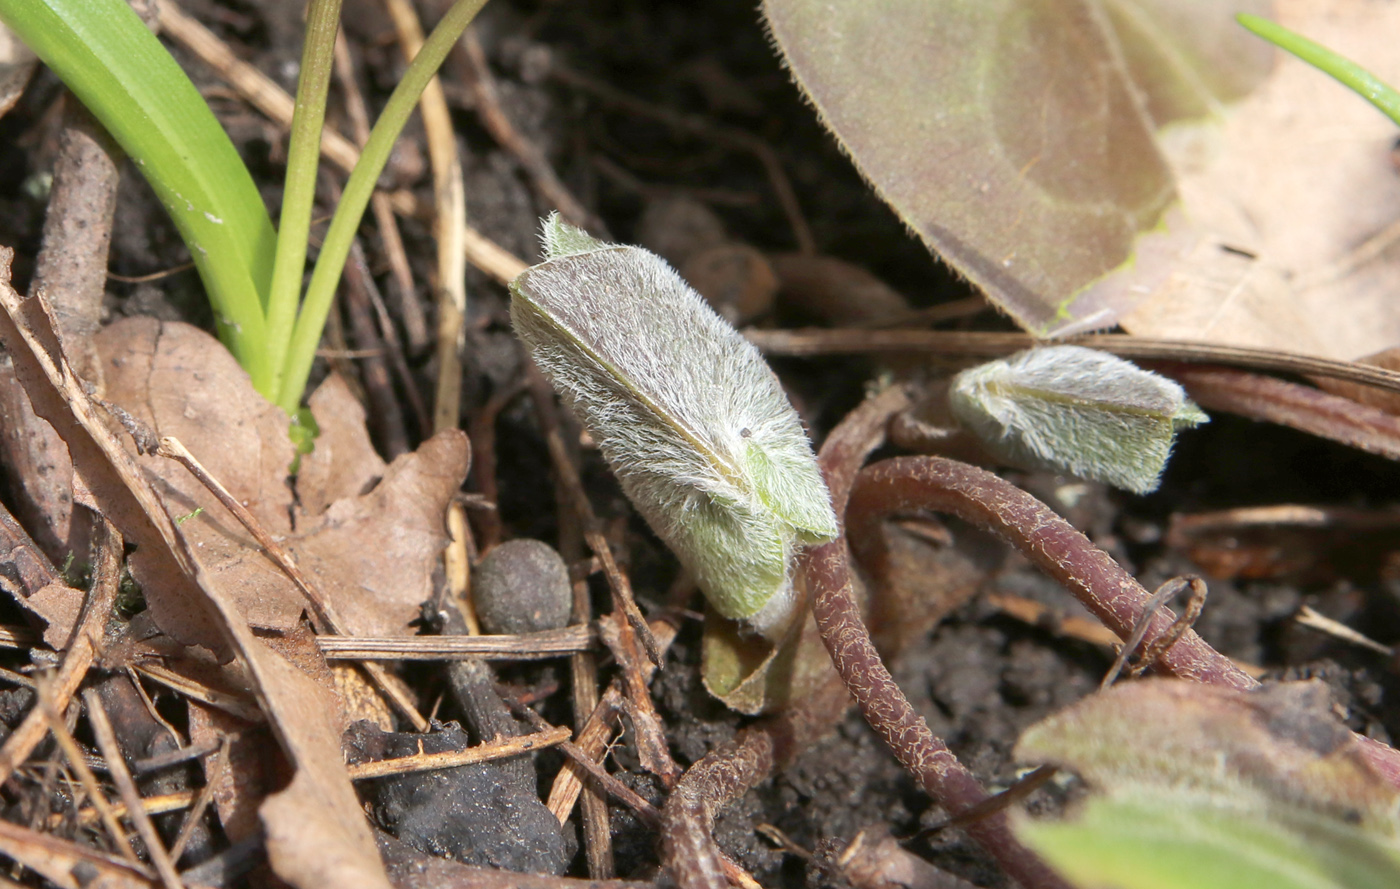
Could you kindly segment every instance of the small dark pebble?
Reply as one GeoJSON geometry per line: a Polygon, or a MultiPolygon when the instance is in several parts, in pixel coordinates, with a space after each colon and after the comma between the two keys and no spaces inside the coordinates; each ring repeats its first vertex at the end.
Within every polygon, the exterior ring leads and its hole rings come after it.
{"type": "Polygon", "coordinates": [[[475,610],[484,631],[491,634],[520,634],[560,628],[568,624],[572,606],[572,595],[567,567],[554,549],[539,540],[519,539],[502,544],[491,550],[476,568],[472,583],[472,593],[475,610]]]}

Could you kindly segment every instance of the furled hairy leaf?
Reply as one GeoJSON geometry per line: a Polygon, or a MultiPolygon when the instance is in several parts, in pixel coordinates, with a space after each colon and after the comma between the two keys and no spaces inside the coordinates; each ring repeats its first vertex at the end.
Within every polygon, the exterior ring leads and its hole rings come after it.
{"type": "Polygon", "coordinates": [[[822,117],[878,192],[928,244],[1031,332],[1050,335],[1109,325],[1135,294],[1128,287],[1087,291],[1096,280],[1133,261],[1138,237],[1157,228],[1176,199],[1171,170],[1153,138],[1166,125],[1208,113],[1248,91],[1268,69],[1270,52],[1250,41],[1233,22],[1234,13],[1266,11],[1265,0],[767,0],[763,4],[771,30],[792,71],[822,117]]]}
{"type": "Polygon", "coordinates": [[[1046,468],[1106,482],[1141,495],[1155,490],[1170,453],[1176,431],[1208,421],[1207,416],[1187,398],[1180,384],[1107,353],[1075,345],[1039,347],[967,369],[955,377],[950,389],[950,405],[955,416],[1000,458],[1027,468],[1046,468]]]}
{"type": "Polygon", "coordinates": [[[808,440],[777,379],[756,350],[704,303],[661,258],[640,248],[603,244],[551,217],[545,224],[546,261],[522,273],[512,284],[512,322],[538,364],[590,432],[634,505],[679,557],[719,613],[776,635],[786,628],[792,607],[790,567],[796,545],[833,539],[837,532],[835,516],[808,440]]]}

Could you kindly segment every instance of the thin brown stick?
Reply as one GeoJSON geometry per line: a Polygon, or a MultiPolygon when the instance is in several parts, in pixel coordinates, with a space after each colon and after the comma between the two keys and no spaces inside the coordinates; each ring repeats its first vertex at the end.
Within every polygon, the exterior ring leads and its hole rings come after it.
{"type": "MultiPolygon", "coordinates": [[[[461,351],[464,345],[466,307],[464,240],[466,216],[464,183],[455,130],[439,77],[434,75],[422,92],[419,102],[434,184],[434,236],[437,243],[437,277],[436,286],[438,317],[436,340],[438,374],[433,413],[433,432],[457,427],[460,419],[461,351]]],[[[416,11],[409,0],[382,0],[394,25],[405,59],[413,59],[424,43],[423,30],[416,11]]]]}
{"type": "Polygon", "coordinates": [[[70,98],[63,116],[63,127],[59,136],[58,155],[54,164],[52,189],[43,225],[42,246],[37,256],[30,292],[47,294],[71,361],[80,377],[100,385],[102,374],[93,336],[100,327],[110,245],[120,177],[120,149],[87,109],[70,98]]]}
{"type": "Polygon", "coordinates": [[[1042,765],[1019,779],[1006,789],[989,797],[982,802],[954,817],[928,827],[929,832],[936,832],[952,827],[963,827],[996,813],[1003,812],[1013,804],[1022,800],[1049,781],[1060,770],[1054,765],[1042,765]]]}
{"type": "Polygon", "coordinates": [[[222,735],[219,745],[220,756],[214,760],[214,766],[206,778],[205,784],[196,795],[192,809],[185,817],[178,835],[170,850],[170,856],[173,861],[178,863],[187,845],[200,825],[200,821],[208,806],[213,802],[216,792],[224,778],[224,773],[227,769],[231,750],[231,743],[228,735],[222,735]]]}
{"type": "Polygon", "coordinates": [[[1293,618],[1296,624],[1325,634],[1342,641],[1365,648],[1387,657],[1394,657],[1396,649],[1378,642],[1351,628],[1316,611],[1305,604],[1293,618]]]}
{"type": "MultiPolygon", "coordinates": [[[[148,814],[155,815],[178,811],[188,808],[194,803],[197,795],[194,790],[183,790],[157,796],[142,798],[142,806],[148,814]]],[[[101,814],[94,807],[84,807],[75,814],[78,825],[89,826],[98,822],[101,814]]],[[[110,804],[114,815],[119,818],[128,815],[125,803],[118,801],[110,804]]],[[[56,829],[62,825],[65,813],[57,813],[49,817],[47,825],[50,829],[56,829]]]]}
{"type": "MultiPolygon", "coordinates": [[[[290,127],[295,100],[272,80],[252,66],[238,59],[226,45],[195,20],[184,13],[170,0],[159,4],[160,22],[163,31],[211,67],[246,100],[270,119],[284,127],[290,127]]],[[[527,268],[527,264],[500,245],[468,226],[461,241],[465,259],[502,284],[507,284],[527,268]]],[[[348,174],[359,159],[359,150],[348,140],[328,128],[323,131],[321,151],[326,158],[348,174]]],[[[417,216],[420,209],[410,193],[394,193],[390,197],[395,213],[404,216],[417,216]]]]}
{"type": "Polygon", "coordinates": [[[646,665],[637,654],[635,645],[629,644],[627,623],[614,617],[599,620],[600,637],[618,661],[623,681],[623,703],[633,726],[635,747],[643,769],[657,776],[665,787],[673,787],[683,771],[672,757],[667,745],[665,729],[651,700],[644,669],[646,665]]]}
{"type": "Polygon", "coordinates": [[[110,271],[107,272],[107,278],[121,283],[134,284],[146,283],[164,279],[196,268],[195,262],[191,261],[171,267],[165,270],[136,276],[121,275],[110,271]]]}
{"type": "MultiPolygon", "coordinates": [[[[566,743],[570,734],[567,728],[560,727],[537,733],[483,744],[462,750],[430,754],[421,754],[369,762],[347,767],[352,780],[368,780],[395,775],[468,765],[502,759],[566,743]]],[[[203,792],[186,790],[140,799],[140,808],[150,816],[185,809],[197,804],[203,792]]],[[[100,814],[93,808],[84,808],[77,813],[78,824],[87,825],[97,822],[100,814]]],[[[130,814],[126,802],[112,804],[112,811],[118,818],[130,814]]],[[[217,776],[212,776],[206,786],[213,787],[217,776]]]]}
{"type": "Polygon", "coordinates": [[[263,711],[243,697],[210,688],[158,664],[133,664],[134,671],[143,676],[178,693],[255,725],[264,722],[266,718],[263,711]]]}
{"type": "Polygon", "coordinates": [[[316,637],[316,642],[325,658],[335,660],[460,660],[472,657],[488,660],[526,661],[551,659],[592,650],[597,646],[596,630],[587,625],[573,625],[558,629],[520,635],[367,637],[324,635],[316,637]]]}
{"type": "MultiPolygon", "coordinates": [[[[218,499],[254,538],[271,560],[297,587],[310,606],[323,631],[328,629],[339,635],[347,635],[344,623],[330,601],[299,567],[286,549],[271,536],[251,512],[199,463],[176,437],[161,437],[156,453],[180,463],[218,499]]],[[[374,663],[362,663],[361,667],[375,685],[410,721],[419,732],[428,731],[429,725],[398,684],[389,679],[382,666],[374,663]]]]}
{"type": "MultiPolygon", "coordinates": [[[[607,879],[616,875],[608,807],[601,785],[595,781],[584,781],[578,769],[587,769],[584,764],[571,761],[559,773],[561,778],[567,774],[577,779],[583,792],[582,814],[589,874],[593,879],[607,879]]],[[[599,703],[597,658],[589,652],[581,652],[570,657],[571,702],[575,727],[581,730],[599,703]]],[[[591,620],[591,602],[586,577],[571,582],[573,620],[582,623],[591,620]]],[[[586,757],[590,754],[571,743],[570,747],[586,757]]],[[[582,548],[575,546],[575,555],[582,548]]]]}
{"type": "Polygon", "coordinates": [[[140,794],[133,779],[124,762],[120,747],[96,689],[87,689],[83,695],[89,722],[99,749],[107,762],[109,774],[127,808],[128,813],[147,848],[147,855],[166,889],[182,889],[183,885],[173,861],[151,819],[142,806],[140,794]]]}
{"type": "Polygon", "coordinates": [[[78,777],[101,821],[112,839],[119,854],[134,863],[139,860],[118,820],[118,816],[103,792],[87,762],[85,755],[70,732],[61,714],[54,705],[51,687],[41,682],[38,687],[38,705],[65,758],[78,777]]]}
{"type": "MultiPolygon", "coordinates": [[[[649,827],[656,828],[660,823],[660,811],[608,771],[585,751],[570,741],[559,744],[559,750],[616,799],[633,810],[649,827]]],[[[548,730],[553,728],[540,716],[527,706],[513,701],[512,710],[527,720],[539,731],[548,730]]]]}
{"type": "MultiPolygon", "coordinates": [[[[530,361],[526,370],[528,385],[552,460],[554,468],[569,495],[589,546],[602,562],[613,598],[615,610],[626,618],[627,627],[634,633],[654,665],[660,666],[660,651],[632,594],[630,583],[617,566],[599,521],[583,487],[579,473],[564,444],[555,407],[553,391],[543,374],[530,361]]],[[[628,646],[627,628],[623,628],[623,644],[628,646]]],[[[637,703],[644,708],[650,706],[649,697],[646,704],[637,703]]]]}
{"type": "MultiPolygon", "coordinates": [[[[1192,594],[1188,610],[1181,616],[1193,622],[1204,606],[1206,588],[1203,580],[1195,575],[1187,577],[1175,577],[1160,585],[1145,604],[1141,615],[1127,640],[1123,642],[1113,663],[1101,681],[1100,690],[1105,689],[1113,684],[1131,657],[1143,643],[1153,616],[1173,597],[1180,592],[1189,588],[1192,594]]],[[[1156,659],[1150,647],[1145,652],[1134,675],[1139,674],[1156,659]]],[[[1179,617],[1173,624],[1169,632],[1158,639],[1171,637],[1173,644],[1181,635],[1176,629],[1183,624],[1179,617]]]]}
{"type": "Polygon", "coordinates": [[[517,129],[502,105],[496,82],[474,27],[469,27],[450,55],[475,97],[477,114],[483,125],[500,146],[517,159],[544,200],[559,211],[563,219],[576,226],[592,230],[606,238],[606,229],[598,226],[600,222],[563,183],[541,149],[517,129]]]}
{"type": "Polygon", "coordinates": [[[654,829],[660,825],[660,810],[654,806],[610,773],[578,747],[570,742],[560,744],[560,749],[570,760],[581,768],[613,797],[627,806],[649,826],[654,829]]]}
{"type": "MultiPolygon", "coordinates": [[[[1182,612],[1173,622],[1167,633],[1154,638],[1144,646],[1141,657],[1130,669],[1129,675],[1135,678],[1141,676],[1153,664],[1158,662],[1164,653],[1176,644],[1181,639],[1185,632],[1193,627],[1203,611],[1207,595],[1206,583],[1199,577],[1191,576],[1187,578],[1178,578],[1174,580],[1186,580],[1189,594],[1186,605],[1182,612]]],[[[1150,620],[1150,616],[1145,612],[1140,625],[1150,620]]],[[[1133,645],[1134,640],[1130,638],[1124,647],[1128,648],[1133,645]]]]}
{"type": "Polygon", "coordinates": [[[144,864],[134,864],[118,857],[47,834],[42,834],[11,822],[0,820],[0,849],[5,855],[61,885],[68,879],[67,885],[78,885],[72,878],[73,871],[79,866],[85,865],[96,873],[94,883],[101,885],[104,878],[119,886],[143,885],[157,885],[154,872],[144,864]]]}
{"type": "Polygon", "coordinates": [[[179,462],[242,524],[277,567],[294,583],[306,600],[322,629],[329,629],[346,635],[340,628],[343,622],[330,602],[308,576],[304,574],[286,549],[269,534],[258,519],[217,479],[209,473],[187,448],[174,436],[160,438],[155,454],[179,462]]]}
{"type": "MultiPolygon", "coordinates": [[[[123,554],[123,538],[112,524],[104,519],[99,524],[97,548],[92,584],[67,651],[51,685],[53,707],[60,712],[76,691],[102,646],[105,627],[118,592],[123,554]]],[[[35,707],[0,747],[0,784],[7,780],[18,766],[26,760],[47,732],[47,721],[42,711],[35,707]]]]}
{"type": "Polygon", "coordinates": [[[572,733],[565,726],[527,735],[505,738],[457,751],[418,754],[348,766],[351,780],[365,780],[395,775],[449,768],[495,760],[548,748],[567,741],[572,733]]]}
{"type": "Polygon", "coordinates": [[[1225,369],[1174,368],[1166,372],[1179,380],[1197,403],[1209,410],[1221,410],[1285,426],[1394,460],[1400,460],[1400,418],[1379,409],[1308,386],[1260,375],[1225,369]]]}
{"type": "MultiPolygon", "coordinates": [[[[971,357],[997,356],[1047,343],[1024,334],[905,330],[807,329],[762,331],[750,329],[744,332],[749,341],[768,354],[809,357],[823,355],[889,353],[905,353],[971,357]]],[[[1053,344],[1073,344],[1099,349],[1127,358],[1193,363],[1219,364],[1260,370],[1322,376],[1365,384],[1400,392],[1400,373],[1361,363],[1334,360],[1273,350],[1155,339],[1116,334],[1096,334],[1056,340],[1053,344]]]]}
{"type": "MultiPolygon", "coordinates": [[[[583,726],[576,731],[574,746],[595,761],[600,761],[612,740],[618,727],[619,716],[623,709],[622,681],[615,679],[601,697],[598,704],[591,712],[583,726]]],[[[582,774],[567,765],[557,776],[548,797],[547,806],[561,823],[566,823],[583,787],[582,774]]],[[[653,631],[663,652],[667,650],[677,635],[677,628],[667,621],[654,621],[653,631]]],[[[643,678],[649,680],[656,667],[643,664],[643,678]]]]}
{"type": "Polygon", "coordinates": [[[0,648],[23,649],[29,649],[38,646],[42,641],[39,635],[35,633],[27,627],[12,625],[0,625],[0,648]]]}
{"type": "MultiPolygon", "coordinates": [[[[355,345],[367,354],[359,365],[361,377],[386,459],[392,460],[410,450],[408,432],[399,397],[395,391],[386,354],[396,350],[382,339],[380,330],[372,318],[373,310],[370,292],[377,289],[369,272],[359,240],[354,239],[343,272],[344,286],[342,304],[355,345]]],[[[411,379],[406,393],[413,392],[411,379]]]]}

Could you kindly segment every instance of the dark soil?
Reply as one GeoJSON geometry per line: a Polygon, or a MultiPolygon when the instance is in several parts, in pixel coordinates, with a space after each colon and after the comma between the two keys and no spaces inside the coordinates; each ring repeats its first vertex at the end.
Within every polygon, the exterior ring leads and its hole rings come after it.
{"type": "MultiPolygon", "coordinates": [[[[545,149],[566,183],[603,219],[615,240],[632,241],[648,201],[661,194],[721,189],[738,200],[711,204],[733,239],[775,252],[796,247],[761,167],[753,157],[619,109],[548,75],[550,64],[566,66],[638,99],[759,135],[777,151],[796,189],[820,251],[866,267],[921,306],[967,295],[869,191],[798,95],[765,36],[752,3],[634,0],[571,2],[491,0],[477,25],[510,115],[527,136],[545,149]],[[600,171],[601,157],[650,187],[647,195],[600,171]]],[[[1400,473],[1393,464],[1293,433],[1224,416],[1185,438],[1159,493],[1141,499],[1041,476],[1023,481],[1113,553],[1148,586],[1202,568],[1163,541],[1172,513],[1291,502],[1385,508],[1400,494],[1400,473]]],[[[1396,540],[1372,540],[1363,554],[1320,535],[1289,540],[1317,556],[1304,575],[1212,581],[1200,632],[1227,655],[1268,667],[1273,678],[1321,677],[1334,690],[1351,728],[1388,742],[1400,729],[1395,673],[1383,657],[1298,628],[1290,619],[1304,603],[1387,644],[1400,634],[1399,579],[1383,562],[1396,540]]],[[[778,849],[755,828],[773,824],[804,849],[831,851],[866,827],[884,825],[911,850],[982,886],[1003,886],[1007,881],[959,831],[922,832],[944,817],[853,713],[786,771],[719,815],[718,842],[766,887],[841,886],[821,867],[778,849]]],[[[988,786],[1003,787],[1018,774],[1008,754],[1024,727],[1091,692],[1110,663],[1109,652],[1006,617],[978,598],[966,603],[894,665],[895,676],[917,709],[988,786]]],[[[0,121],[0,242],[17,250],[16,285],[23,288],[37,250],[59,85],[42,73],[17,109],[0,121]]],[[[468,215],[474,227],[533,262],[538,218],[548,211],[513,158],[491,142],[448,68],[467,179],[468,215]]],[[[558,540],[548,458],[527,399],[517,399],[498,423],[497,477],[503,536],[558,540]]],[[[688,624],[652,689],[678,760],[687,765],[733,735],[743,721],[705,694],[699,678],[699,623],[688,624]]],[[[503,289],[472,268],[463,416],[471,418],[520,372],[503,289]]],[[[277,0],[199,1],[187,7],[255,63],[292,88],[299,37],[290,5],[277,0]]],[[[143,182],[129,174],[124,183],[110,269],[123,275],[141,275],[185,263],[189,255],[143,182]]],[[[675,566],[630,509],[592,451],[585,468],[595,505],[605,519],[623,523],[632,576],[644,609],[666,604],[675,566]]],[[[854,360],[822,360],[778,365],[818,436],[854,405],[878,367],[854,360]]],[[[347,30],[362,58],[371,106],[382,104],[400,69],[387,22],[373,0],[347,0],[347,30]]],[[[196,276],[190,272],[149,284],[111,283],[111,314],[153,314],[209,323],[196,276]]],[[[284,135],[221,91],[211,101],[271,199],[280,187],[284,135]]],[[[619,875],[647,877],[657,865],[656,838],[624,809],[613,808],[619,875]]],[[[1010,556],[987,588],[1043,601],[1068,614],[1080,613],[1071,597],[1010,556]]],[[[408,220],[403,229],[424,300],[434,263],[429,226],[408,220]]],[[[627,748],[615,756],[629,783],[655,803],[663,798],[627,748]]],[[[430,182],[410,154],[390,175],[431,201],[430,182]]],[[[516,685],[567,684],[567,670],[548,668],[503,673],[516,685]]],[[[1036,793],[1032,808],[1056,807],[1074,787],[1061,783],[1036,793]]],[[[431,394],[435,367],[428,355],[411,355],[422,393],[431,394]]],[[[566,693],[545,704],[548,719],[567,722],[566,693]]],[[[378,241],[367,233],[371,266],[382,272],[378,241]]],[[[190,61],[195,82],[213,87],[211,74],[190,61]]],[[[987,312],[973,325],[1006,328],[987,312]]]]}

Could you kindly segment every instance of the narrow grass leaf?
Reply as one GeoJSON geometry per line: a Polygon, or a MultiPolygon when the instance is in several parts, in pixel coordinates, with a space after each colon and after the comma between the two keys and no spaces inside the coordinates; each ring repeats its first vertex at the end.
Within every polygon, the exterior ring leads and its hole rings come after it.
{"type": "Polygon", "coordinates": [[[123,0],[0,0],[0,17],[54,71],[132,157],[171,216],[191,252],[214,309],[221,336],[264,394],[270,393],[274,374],[265,350],[264,301],[270,279],[275,240],[274,230],[258,190],[228,137],[188,77],[123,0]]]}

